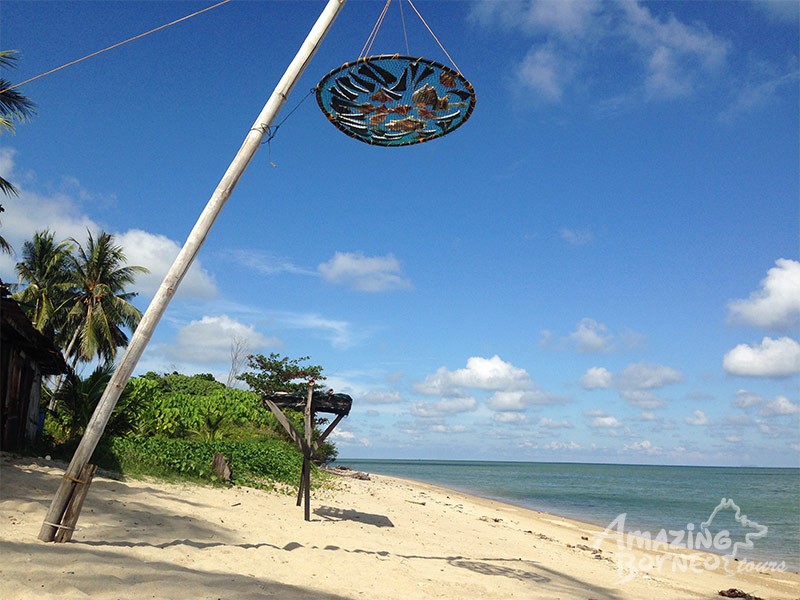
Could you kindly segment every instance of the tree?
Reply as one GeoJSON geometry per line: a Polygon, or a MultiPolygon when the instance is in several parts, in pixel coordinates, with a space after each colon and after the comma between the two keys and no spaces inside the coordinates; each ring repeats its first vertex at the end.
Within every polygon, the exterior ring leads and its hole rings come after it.
{"type": "MultiPolygon", "coordinates": [[[[35,104],[25,96],[12,88],[13,84],[4,78],[0,77],[0,133],[7,131],[11,133],[15,133],[15,120],[20,122],[30,119],[35,113],[35,104]]],[[[14,67],[17,59],[15,50],[0,51],[0,68],[14,67]]],[[[0,176],[0,192],[7,196],[17,196],[18,192],[14,185],[0,176]]],[[[0,235],[0,252],[12,253],[11,245],[0,235]]],[[[0,212],[5,211],[0,203],[0,212]]]]}
{"type": "Polygon", "coordinates": [[[109,362],[114,360],[119,347],[127,345],[128,339],[122,327],[127,327],[133,331],[137,326],[142,316],[141,312],[128,301],[137,295],[124,289],[134,281],[136,274],[149,272],[146,268],[139,266],[125,266],[126,259],[121,246],[115,245],[112,234],[103,232],[95,239],[89,231],[87,244],[85,248],[73,238],[69,238],[76,245],[76,254],[70,255],[71,282],[75,292],[67,318],[67,328],[72,333],[64,356],[74,364],[79,360],[89,361],[96,357],[109,362]]]}
{"type": "Polygon", "coordinates": [[[268,395],[278,392],[303,393],[307,390],[308,382],[312,381],[318,384],[326,379],[322,374],[323,367],[316,365],[301,365],[300,363],[309,360],[308,356],[292,359],[284,357],[277,353],[271,353],[268,358],[261,354],[248,356],[248,366],[257,371],[240,374],[237,378],[245,382],[254,391],[262,396],[268,395]]]}
{"type": "Polygon", "coordinates": [[[25,287],[13,296],[19,301],[35,328],[63,347],[63,343],[59,344],[57,339],[66,318],[66,308],[71,297],[70,268],[70,255],[73,248],[66,240],[56,244],[54,240],[54,233],[47,230],[34,233],[33,239],[24,243],[22,251],[22,260],[15,265],[20,284],[25,283],[25,287]]]}
{"type": "Polygon", "coordinates": [[[230,349],[231,365],[225,386],[229,388],[233,386],[248,356],[248,343],[247,339],[236,334],[232,339],[230,349]]]}

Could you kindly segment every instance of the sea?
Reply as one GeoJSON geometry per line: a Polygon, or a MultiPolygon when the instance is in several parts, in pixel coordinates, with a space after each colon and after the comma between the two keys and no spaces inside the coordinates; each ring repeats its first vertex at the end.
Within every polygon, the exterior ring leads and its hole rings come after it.
{"type": "Polygon", "coordinates": [[[335,464],[360,471],[415,480],[608,528],[610,533],[605,543],[617,544],[616,531],[649,533],[656,540],[659,533],[671,543],[724,555],[734,554],[740,561],[778,566],[783,563],[788,571],[800,572],[800,468],[780,468],[665,466],[573,463],[340,459],[335,464]]]}

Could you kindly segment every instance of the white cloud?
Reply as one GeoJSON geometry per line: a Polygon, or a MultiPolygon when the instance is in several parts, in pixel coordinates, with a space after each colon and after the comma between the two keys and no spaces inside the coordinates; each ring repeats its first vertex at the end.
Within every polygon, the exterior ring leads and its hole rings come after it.
{"type": "Polygon", "coordinates": [[[318,271],[322,278],[331,283],[345,285],[359,291],[368,292],[379,292],[410,287],[410,282],[402,276],[402,268],[399,261],[391,254],[381,257],[367,257],[360,253],[354,253],[336,252],[332,259],[318,266],[318,271]]]}
{"type": "Polygon", "coordinates": [[[646,390],[621,390],[619,396],[633,405],[644,410],[651,410],[662,407],[664,405],[664,401],[659,397],[651,392],[646,390]]]}
{"type": "Polygon", "coordinates": [[[503,423],[519,423],[525,421],[527,417],[524,413],[518,412],[495,412],[493,415],[493,419],[498,422],[503,423]]]}
{"type": "MultiPolygon", "coordinates": [[[[19,185],[19,197],[4,198],[2,203],[6,209],[2,225],[2,234],[18,252],[25,241],[30,240],[35,232],[48,229],[54,233],[57,241],[72,237],[82,244],[87,240],[87,231],[95,235],[104,230],[113,233],[116,243],[123,247],[128,265],[144,266],[151,271],[147,274],[138,274],[130,289],[145,297],[153,294],[160,284],[180,249],[179,244],[163,236],[139,230],[129,230],[125,232],[111,232],[83,213],[81,200],[95,199],[95,195],[85,190],[75,178],[66,177],[60,190],[46,195],[35,193],[19,185]]],[[[203,269],[199,261],[195,261],[177,292],[183,299],[189,296],[206,298],[215,296],[217,292],[215,284],[210,274],[203,269]]],[[[0,149],[0,172],[12,173],[14,168],[14,152],[9,148],[0,149]]],[[[8,257],[0,263],[0,268],[13,272],[14,258],[8,257]]]]}
{"type": "Polygon", "coordinates": [[[785,337],[774,339],[765,336],[760,344],[751,346],[746,344],[740,344],[724,355],[723,364],[725,371],[733,375],[759,377],[784,377],[800,373],[800,344],[791,338],[785,337]]]}
{"type": "Polygon", "coordinates": [[[185,363],[199,363],[203,365],[230,362],[231,342],[236,338],[244,340],[247,347],[256,351],[260,348],[277,345],[277,340],[265,337],[255,330],[253,326],[243,324],[225,315],[204,316],[200,319],[192,321],[177,332],[175,345],[162,345],[157,348],[158,352],[171,359],[185,363]]]}
{"type": "Polygon", "coordinates": [[[350,348],[358,341],[356,336],[354,335],[348,322],[334,319],[329,319],[314,313],[275,312],[274,316],[281,326],[297,329],[302,329],[321,332],[322,336],[328,339],[335,348],[350,348]]]}
{"type": "Polygon", "coordinates": [[[518,68],[517,76],[521,83],[537,92],[540,98],[549,102],[557,102],[561,100],[564,88],[573,77],[573,68],[570,62],[554,48],[545,46],[531,49],[518,68]]]}
{"type": "Polygon", "coordinates": [[[684,417],[684,421],[689,425],[696,426],[708,425],[708,420],[706,416],[702,410],[694,410],[691,416],[684,417]]]}
{"type": "Polygon", "coordinates": [[[512,390],[495,392],[489,399],[486,404],[489,409],[496,411],[523,411],[532,405],[555,404],[563,402],[564,398],[533,389],[534,390],[512,390]]]}
{"type": "Polygon", "coordinates": [[[454,414],[473,411],[477,409],[477,401],[471,397],[461,397],[457,398],[447,398],[434,402],[416,402],[412,404],[411,411],[415,416],[423,418],[437,418],[454,414]]]}
{"type": "Polygon", "coordinates": [[[538,425],[544,428],[551,429],[574,428],[571,422],[567,420],[558,421],[548,418],[544,418],[544,417],[539,419],[538,425]]]}
{"type": "Polygon", "coordinates": [[[783,331],[795,328],[800,320],[800,262],[781,258],[776,261],[776,266],[769,270],[759,290],[755,291],[746,299],[735,300],[729,303],[729,320],[734,323],[754,326],[783,331]]]}
{"type": "Polygon", "coordinates": [[[618,376],[618,384],[621,389],[636,390],[657,389],[672,384],[680,382],[682,378],[680,372],[673,368],[664,365],[641,363],[636,363],[630,365],[621,371],[618,376]]]}
{"type": "Polygon", "coordinates": [[[372,442],[367,438],[359,437],[350,431],[340,429],[336,429],[330,434],[330,438],[335,442],[337,446],[344,447],[368,447],[372,445],[372,442]]]}
{"type": "Polygon", "coordinates": [[[737,391],[736,398],[733,405],[746,410],[755,406],[758,406],[763,403],[763,398],[757,394],[751,393],[742,389],[737,391]]]}
{"type": "Polygon", "coordinates": [[[453,425],[435,424],[430,427],[430,431],[437,433],[460,433],[467,432],[468,428],[463,425],[453,425]]]}
{"type": "Polygon", "coordinates": [[[575,330],[569,336],[576,346],[579,352],[586,353],[605,353],[610,351],[613,337],[605,324],[596,321],[590,318],[583,318],[577,325],[575,330]]]}
{"type": "Polygon", "coordinates": [[[552,441],[542,446],[543,449],[556,450],[578,450],[582,448],[581,445],[573,441],[567,442],[556,441],[552,441]]]}
{"type": "Polygon", "coordinates": [[[542,0],[527,2],[498,2],[494,0],[481,0],[473,6],[471,17],[487,26],[495,22],[506,28],[518,28],[531,33],[554,32],[571,39],[586,32],[590,24],[593,13],[598,10],[599,3],[594,0],[573,0],[566,2],[562,0],[542,0]]]}
{"type": "Polygon", "coordinates": [[[616,418],[612,416],[596,416],[591,422],[590,427],[595,428],[618,428],[622,426],[622,423],[616,418]]]}
{"type": "MultiPolygon", "coordinates": [[[[149,273],[137,275],[135,287],[143,296],[154,295],[181,249],[180,244],[164,236],[135,229],[116,236],[116,240],[123,248],[129,264],[143,266],[149,269],[149,273]]],[[[176,297],[211,298],[217,294],[217,288],[212,276],[203,268],[199,260],[194,260],[176,293],[176,297]]]]}
{"type": "MultiPolygon", "coordinates": [[[[737,114],[747,113],[767,106],[785,88],[791,89],[796,88],[798,80],[800,80],[800,72],[796,69],[783,74],[770,74],[766,76],[759,73],[759,77],[753,81],[747,81],[738,87],[736,98],[732,105],[720,113],[719,118],[721,122],[731,122],[737,114]]],[[[799,4],[790,2],[783,2],[787,4],[799,4]]]]}
{"type": "Polygon", "coordinates": [[[276,275],[282,273],[287,273],[316,276],[319,274],[316,271],[305,269],[296,265],[288,258],[253,249],[232,249],[234,250],[223,251],[222,255],[229,258],[238,264],[243,265],[254,270],[263,275],[276,275]]]}
{"type": "Polygon", "coordinates": [[[623,451],[641,452],[647,454],[655,454],[660,452],[660,448],[653,446],[649,440],[644,440],[623,445],[623,451]]]}
{"type": "Polygon", "coordinates": [[[637,3],[627,2],[619,4],[625,17],[621,25],[622,32],[639,47],[640,52],[645,53],[647,65],[645,83],[646,94],[652,98],[668,98],[687,95],[693,91],[695,85],[702,77],[715,72],[725,64],[729,43],[715,36],[701,24],[687,25],[679,21],[672,15],[664,19],[656,18],[648,8],[637,3]]]}
{"type": "Polygon", "coordinates": [[[442,366],[433,374],[428,376],[414,387],[417,391],[424,394],[445,396],[459,394],[466,388],[503,391],[516,390],[525,390],[531,388],[532,382],[526,371],[502,360],[499,356],[495,355],[491,358],[471,357],[467,360],[466,368],[451,371],[442,366]]]}
{"type": "Polygon", "coordinates": [[[759,413],[765,416],[788,415],[796,414],[800,413],[800,404],[795,403],[784,396],[781,395],[765,403],[759,413]]]}
{"type": "Polygon", "coordinates": [[[583,388],[588,390],[599,389],[605,389],[610,388],[613,384],[613,376],[605,367],[591,367],[580,377],[580,383],[583,388]]]}
{"type": "Polygon", "coordinates": [[[752,5],[764,12],[767,16],[776,21],[784,22],[795,26],[800,16],[800,3],[789,0],[753,0],[752,5]]]}
{"type": "Polygon", "coordinates": [[[578,246],[586,245],[592,242],[594,238],[592,232],[584,230],[576,230],[565,228],[563,228],[560,232],[561,239],[571,245],[578,246]]]}
{"type": "Polygon", "coordinates": [[[359,400],[369,404],[397,404],[403,402],[403,398],[398,390],[372,390],[360,396],[359,400]]]}
{"type": "MultiPolygon", "coordinates": [[[[599,61],[618,61],[620,56],[626,54],[641,66],[641,92],[651,99],[674,98],[691,94],[697,86],[712,75],[722,71],[727,59],[729,43],[712,33],[701,23],[685,24],[673,16],[659,17],[637,2],[606,2],[543,0],[524,3],[486,1],[475,4],[471,17],[486,28],[498,25],[504,29],[516,29],[531,36],[535,42],[517,68],[518,78],[545,99],[552,102],[559,101],[572,85],[591,83],[591,69],[599,61]]],[[[630,97],[629,92],[616,97],[630,97]]]]}

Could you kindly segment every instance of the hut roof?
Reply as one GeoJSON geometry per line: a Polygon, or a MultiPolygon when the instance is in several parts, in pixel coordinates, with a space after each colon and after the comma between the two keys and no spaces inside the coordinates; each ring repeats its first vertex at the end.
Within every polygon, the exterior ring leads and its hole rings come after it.
{"type": "MultiPolygon", "coordinates": [[[[348,415],[351,409],[352,403],[352,399],[348,394],[314,391],[312,397],[312,411],[316,413],[329,413],[339,415],[348,415]]],[[[273,402],[282,409],[288,408],[303,411],[307,400],[307,393],[303,392],[295,393],[278,392],[264,396],[273,402]]]]}
{"type": "Polygon", "coordinates": [[[30,320],[21,308],[18,302],[10,297],[8,290],[0,280],[0,337],[3,343],[14,344],[22,349],[38,366],[40,372],[45,375],[53,375],[67,372],[67,366],[63,356],[50,339],[34,328],[30,320]]]}

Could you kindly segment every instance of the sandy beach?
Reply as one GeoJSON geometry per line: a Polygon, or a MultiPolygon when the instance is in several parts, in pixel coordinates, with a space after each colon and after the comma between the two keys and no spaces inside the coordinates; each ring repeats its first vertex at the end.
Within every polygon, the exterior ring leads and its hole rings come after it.
{"type": "Polygon", "coordinates": [[[769,568],[762,573],[723,568],[717,559],[688,561],[686,551],[649,552],[619,548],[612,541],[597,547],[599,528],[543,513],[477,498],[433,486],[373,474],[369,480],[337,479],[332,488],[313,491],[311,522],[305,522],[293,496],[242,488],[220,488],[95,477],[72,542],[64,544],[41,543],[36,537],[65,465],[53,461],[0,455],[0,598],[205,599],[244,600],[261,598],[314,599],[563,599],[598,600],[719,598],[718,591],[736,588],[766,600],[794,600],[800,597],[800,575],[769,568]]]}

